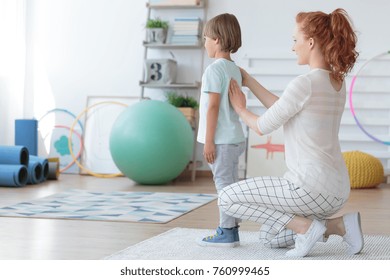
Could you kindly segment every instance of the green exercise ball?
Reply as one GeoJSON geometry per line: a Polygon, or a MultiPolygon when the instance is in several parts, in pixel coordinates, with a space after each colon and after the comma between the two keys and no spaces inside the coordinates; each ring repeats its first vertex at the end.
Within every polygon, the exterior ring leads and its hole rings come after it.
{"type": "Polygon", "coordinates": [[[113,125],[110,135],[110,149],[111,155],[118,169],[126,176],[137,183],[148,185],[152,185],[165,184],[178,176],[185,168],[191,159],[194,145],[193,131],[189,123],[183,114],[175,107],[165,102],[153,100],[144,100],[128,107],[120,114],[113,125]]]}

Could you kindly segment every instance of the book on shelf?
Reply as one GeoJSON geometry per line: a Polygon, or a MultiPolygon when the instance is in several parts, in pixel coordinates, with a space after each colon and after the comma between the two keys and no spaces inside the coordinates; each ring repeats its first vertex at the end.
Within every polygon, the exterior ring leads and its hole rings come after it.
{"type": "MultiPolygon", "coordinates": [[[[174,19],[173,29],[172,27],[173,33],[173,37],[182,36],[200,36],[201,30],[201,22],[200,18],[196,17],[178,17],[174,19]]],[[[181,39],[183,39],[178,37],[173,40],[181,39]]],[[[190,39],[191,38],[186,38],[186,40],[190,39]]],[[[198,38],[195,40],[198,41],[198,38]]]]}
{"type": "Polygon", "coordinates": [[[173,36],[180,35],[184,35],[182,36],[188,35],[197,36],[199,35],[199,31],[197,30],[175,30],[173,34],[175,35],[173,36]]]}
{"type": "Polygon", "coordinates": [[[182,24],[176,23],[173,25],[173,29],[194,29],[199,28],[200,24],[196,23],[192,24],[194,23],[186,24],[188,23],[182,24]]]}
{"type": "Polygon", "coordinates": [[[201,4],[202,0],[149,0],[149,4],[155,6],[198,6],[201,4]]]}
{"type": "Polygon", "coordinates": [[[176,17],[174,20],[174,22],[199,22],[202,20],[198,17],[176,17]]]}
{"type": "Polygon", "coordinates": [[[199,36],[195,35],[173,35],[171,38],[170,43],[173,44],[182,44],[191,45],[195,45],[199,43],[199,36]]]}

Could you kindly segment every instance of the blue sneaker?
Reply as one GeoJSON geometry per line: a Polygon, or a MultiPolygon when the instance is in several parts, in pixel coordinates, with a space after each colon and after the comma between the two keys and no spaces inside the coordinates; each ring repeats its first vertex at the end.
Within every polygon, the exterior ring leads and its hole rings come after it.
{"type": "Polygon", "coordinates": [[[238,230],[238,226],[230,229],[218,227],[215,234],[211,236],[208,236],[200,240],[198,240],[198,244],[201,246],[222,247],[236,247],[240,245],[238,230]]]}

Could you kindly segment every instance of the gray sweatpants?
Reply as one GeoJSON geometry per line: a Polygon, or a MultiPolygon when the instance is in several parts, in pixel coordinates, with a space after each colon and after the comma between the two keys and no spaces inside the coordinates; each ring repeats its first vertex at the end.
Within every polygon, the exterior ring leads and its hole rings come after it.
{"type": "MultiPolygon", "coordinates": [[[[244,151],[246,146],[244,142],[236,144],[216,144],[216,159],[214,163],[209,165],[213,174],[213,178],[218,194],[220,193],[223,188],[236,182],[239,180],[238,175],[238,169],[239,157],[244,151]]],[[[220,221],[219,226],[223,228],[231,228],[237,226],[241,219],[237,219],[228,215],[219,207],[220,221]]]]}

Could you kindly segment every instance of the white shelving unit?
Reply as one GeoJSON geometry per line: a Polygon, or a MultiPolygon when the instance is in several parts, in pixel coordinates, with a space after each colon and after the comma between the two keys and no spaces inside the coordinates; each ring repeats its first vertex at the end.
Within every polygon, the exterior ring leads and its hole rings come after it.
{"type": "Polygon", "coordinates": [[[199,89],[200,87],[200,82],[188,83],[178,83],[162,85],[163,84],[152,84],[148,83],[140,82],[140,86],[144,88],[166,89],[199,89]]]}
{"type": "MultiPolygon", "coordinates": [[[[164,0],[154,5],[152,0],[146,4],[147,10],[147,19],[154,18],[159,18],[164,21],[169,21],[168,37],[166,43],[148,43],[146,39],[143,43],[144,49],[144,60],[152,58],[153,59],[170,59],[174,58],[177,62],[177,77],[175,83],[165,84],[149,83],[145,82],[145,68],[143,71],[143,79],[139,84],[141,89],[140,98],[161,99],[164,93],[170,91],[174,91],[181,95],[193,96],[199,102],[200,93],[201,79],[203,71],[203,60],[204,51],[201,34],[199,34],[199,40],[193,44],[175,44],[171,43],[172,30],[174,19],[178,17],[196,17],[200,19],[201,25],[206,21],[206,0],[194,1],[194,5],[188,4],[189,1],[183,1],[183,5],[178,5],[164,4],[164,0]]],[[[194,136],[194,148],[192,158],[188,168],[191,172],[191,178],[193,182],[196,177],[196,170],[202,162],[196,160],[196,153],[197,120],[194,127],[192,125],[194,136]]],[[[174,1],[178,4],[178,0],[174,1]]]]}

